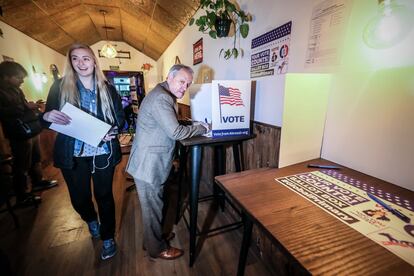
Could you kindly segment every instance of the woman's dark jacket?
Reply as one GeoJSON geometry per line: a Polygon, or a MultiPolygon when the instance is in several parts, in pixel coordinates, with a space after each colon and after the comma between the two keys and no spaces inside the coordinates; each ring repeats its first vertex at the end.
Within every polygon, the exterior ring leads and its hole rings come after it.
{"type": "MultiPolygon", "coordinates": [[[[73,156],[75,139],[64,134],[58,133],[56,139],[54,147],[54,166],[58,168],[68,169],[72,169],[74,165],[73,156]]],[[[108,90],[112,99],[115,113],[114,116],[118,129],[122,129],[124,122],[124,113],[120,97],[113,86],[107,83],[108,90]]],[[[60,111],[60,86],[62,79],[55,81],[50,89],[47,100],[45,109],[45,113],[55,109],[60,111]]],[[[122,157],[119,140],[115,138],[112,141],[112,154],[109,161],[111,166],[114,166],[120,162],[122,157]]],[[[97,107],[97,118],[108,123],[104,118],[99,97],[98,96],[97,107]]],[[[49,127],[51,123],[44,121],[41,115],[41,121],[45,127],[49,127]]]]}

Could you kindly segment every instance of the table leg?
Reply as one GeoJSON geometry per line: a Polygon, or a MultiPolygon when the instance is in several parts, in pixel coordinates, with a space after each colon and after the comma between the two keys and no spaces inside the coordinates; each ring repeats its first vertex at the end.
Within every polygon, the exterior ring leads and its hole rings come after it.
{"type": "MultiPolygon", "coordinates": [[[[223,145],[219,145],[214,147],[215,152],[214,153],[215,166],[214,171],[214,176],[223,175],[226,173],[226,162],[225,149],[223,145]]],[[[213,184],[214,194],[215,198],[218,198],[219,201],[218,201],[222,211],[224,211],[225,205],[225,197],[224,193],[213,180],[213,184]]]]}
{"type": "Polygon", "coordinates": [[[179,224],[178,223],[181,217],[182,206],[182,181],[185,173],[187,169],[187,163],[186,165],[187,157],[187,148],[181,145],[179,145],[178,152],[179,159],[180,161],[179,165],[178,182],[178,191],[177,200],[176,215],[175,224],[179,224]]]}
{"type": "Polygon", "coordinates": [[[191,180],[190,203],[190,255],[190,261],[189,266],[191,267],[195,260],[196,239],[197,219],[198,207],[199,185],[200,177],[201,155],[201,146],[197,145],[191,146],[191,180]]]}
{"type": "Polygon", "coordinates": [[[243,148],[243,143],[241,142],[237,145],[239,145],[240,159],[240,166],[241,164],[240,168],[242,172],[243,171],[245,170],[244,155],[243,148]]]}
{"type": "Polygon", "coordinates": [[[235,143],[237,144],[233,144],[233,154],[235,165],[236,172],[240,172],[241,170],[241,158],[239,149],[240,143],[235,143]]]}
{"type": "Polygon", "coordinates": [[[243,276],[245,268],[247,256],[251,241],[252,229],[253,224],[251,220],[247,215],[243,213],[243,223],[244,225],[243,238],[240,252],[237,276],[243,276]]]}

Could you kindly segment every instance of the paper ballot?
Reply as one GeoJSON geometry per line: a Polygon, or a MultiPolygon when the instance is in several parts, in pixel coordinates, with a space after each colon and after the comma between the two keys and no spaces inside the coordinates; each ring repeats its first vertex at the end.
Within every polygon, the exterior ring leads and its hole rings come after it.
{"type": "Polygon", "coordinates": [[[65,103],[61,111],[66,114],[72,119],[69,125],[63,125],[52,123],[49,128],[58,132],[80,140],[90,145],[97,147],[103,138],[112,126],[85,112],[69,103],[65,103]]]}

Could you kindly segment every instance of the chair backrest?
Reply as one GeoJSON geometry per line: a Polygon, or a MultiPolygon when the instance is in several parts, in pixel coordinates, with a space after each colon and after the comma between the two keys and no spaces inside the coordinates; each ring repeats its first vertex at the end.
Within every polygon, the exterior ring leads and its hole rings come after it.
{"type": "Polygon", "coordinates": [[[12,159],[11,155],[2,155],[1,153],[0,158],[0,206],[4,204],[6,201],[12,188],[13,179],[12,172],[12,159]]]}
{"type": "Polygon", "coordinates": [[[0,155],[11,155],[11,150],[8,139],[5,137],[2,125],[0,121],[0,155]]]}

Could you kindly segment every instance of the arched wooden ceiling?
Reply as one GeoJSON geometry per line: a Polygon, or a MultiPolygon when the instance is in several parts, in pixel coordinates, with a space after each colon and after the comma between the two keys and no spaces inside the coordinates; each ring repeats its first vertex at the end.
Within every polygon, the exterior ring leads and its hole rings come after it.
{"type": "Polygon", "coordinates": [[[80,42],[90,45],[102,40],[106,40],[103,15],[99,10],[106,10],[106,24],[108,28],[108,39],[112,41],[123,41],[150,57],[157,60],[184,27],[196,11],[199,5],[199,0],[0,0],[0,4],[3,14],[0,20],[15,28],[41,43],[46,45],[60,53],[65,54],[70,44],[74,42],[80,42]]]}

